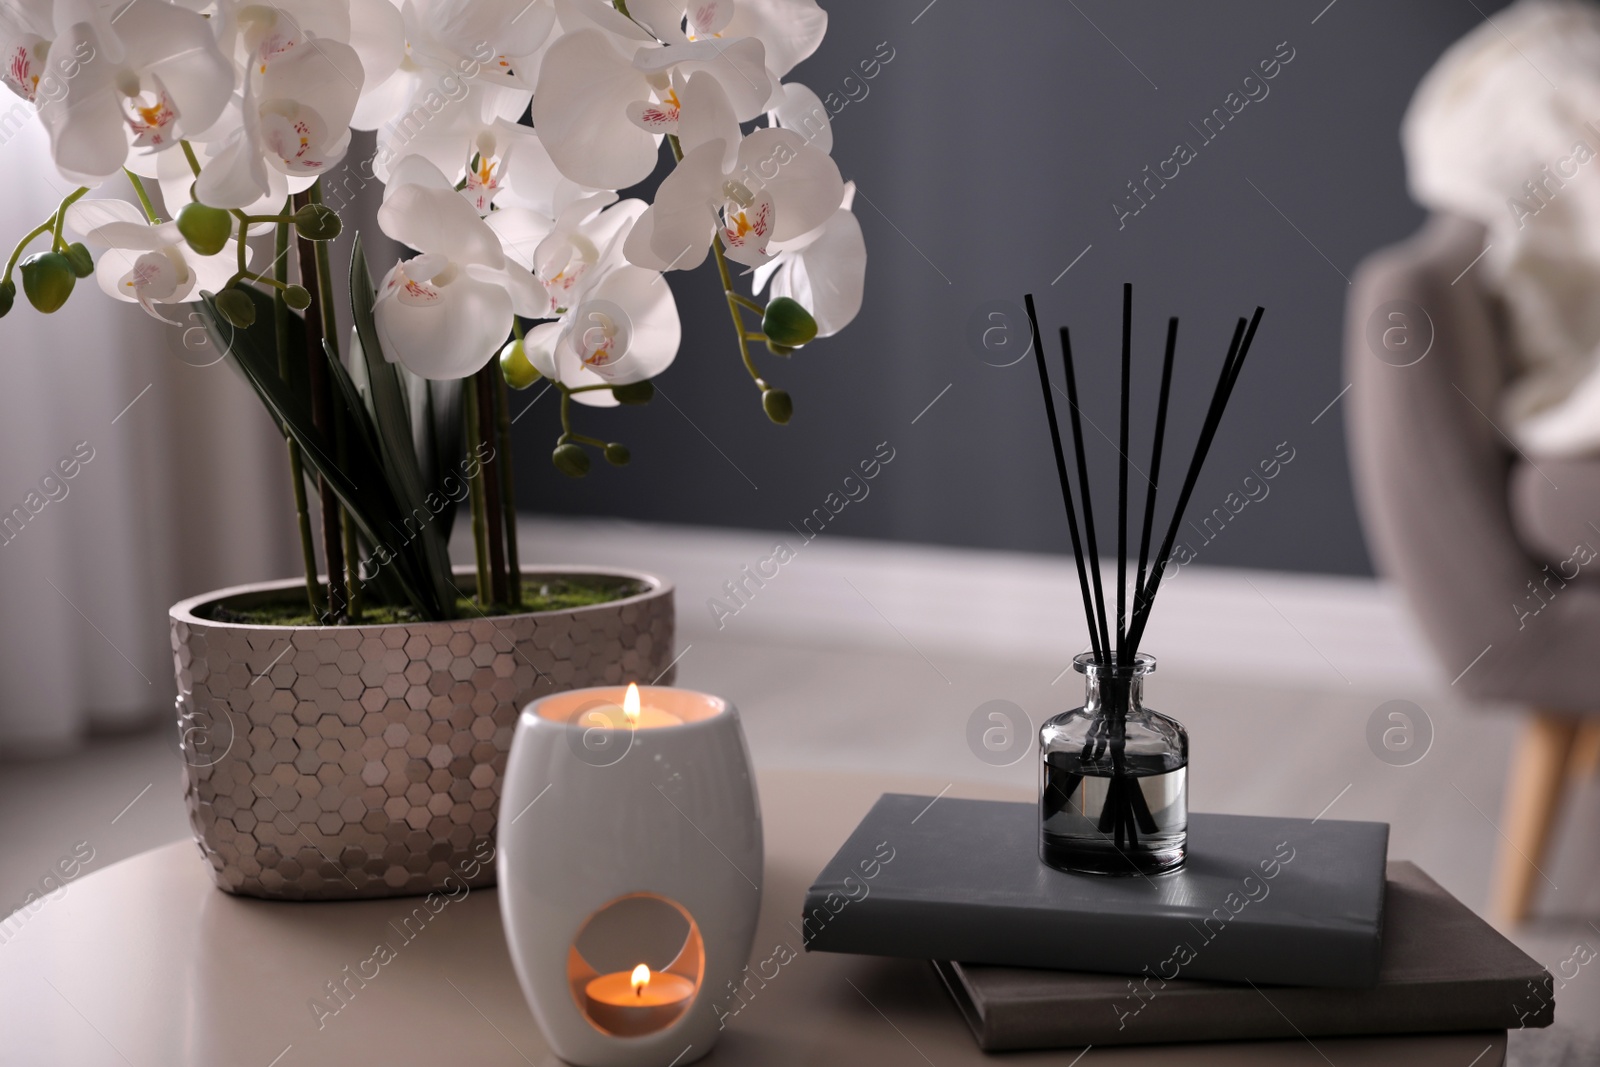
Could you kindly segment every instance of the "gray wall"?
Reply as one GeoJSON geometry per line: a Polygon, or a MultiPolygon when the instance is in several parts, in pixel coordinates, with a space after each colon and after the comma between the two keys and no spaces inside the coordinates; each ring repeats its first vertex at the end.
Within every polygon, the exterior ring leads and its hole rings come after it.
{"type": "MultiPolygon", "coordinates": [[[[851,536],[1050,552],[1069,551],[1034,365],[977,341],[986,309],[1036,292],[1054,362],[1054,326],[1072,326],[1087,414],[1113,437],[1121,282],[1135,283],[1135,382],[1151,412],[1166,316],[1182,316],[1170,456],[1186,456],[1235,319],[1262,303],[1268,315],[1189,511],[1196,519],[1215,508],[1286,441],[1294,457],[1210,543],[1189,531],[1201,563],[1348,574],[1371,573],[1349,483],[1340,402],[1319,417],[1344,387],[1338,356],[1347,278],[1364,254],[1413,230],[1423,217],[1406,195],[1396,129],[1414,85],[1445,46],[1483,19],[1472,3],[1317,0],[1144,4],[1095,1],[833,0],[827,42],[796,74],[817,92],[857,96],[834,118],[836,161],[862,191],[855,204],[869,247],[867,306],[850,329],[785,361],[760,353],[764,373],[793,393],[797,415],[787,428],[768,424],[739,361],[713,267],[671,277],[686,324],[682,349],[650,408],[580,413],[580,430],[631,445],[635,460],[625,471],[599,464],[585,481],[566,480],[546,459],[559,429],[553,394],[520,414],[517,457],[521,507],[539,512],[785,530],[812,512],[884,440],[896,457],[828,527],[851,536]],[[1182,140],[1197,151],[1136,215],[1117,218],[1130,181],[1156,170],[1182,140]],[[1209,143],[1191,126],[1248,91],[1254,96],[1209,143]],[[867,83],[851,76],[886,41],[895,57],[867,83]],[[1263,59],[1294,53],[1266,83],[1244,81],[1263,59]]],[[[1115,507],[1113,451],[1098,439],[1096,503],[1107,542],[1115,507]]],[[[1143,467],[1148,431],[1136,421],[1133,461],[1143,467]]],[[[533,392],[513,396],[513,412],[523,412],[533,392]]]]}

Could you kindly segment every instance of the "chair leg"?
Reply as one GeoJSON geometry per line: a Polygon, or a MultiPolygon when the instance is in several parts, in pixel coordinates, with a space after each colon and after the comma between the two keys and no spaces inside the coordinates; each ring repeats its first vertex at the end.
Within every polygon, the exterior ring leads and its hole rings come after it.
{"type": "Polygon", "coordinates": [[[1565,792],[1571,750],[1579,732],[1579,720],[1568,716],[1536,711],[1529,716],[1512,761],[1501,821],[1503,837],[1496,862],[1491,910],[1493,919],[1504,928],[1516,925],[1529,915],[1542,876],[1539,871],[1565,792]]]}
{"type": "Polygon", "coordinates": [[[1600,718],[1590,718],[1583,719],[1579,728],[1568,767],[1569,775],[1575,779],[1592,777],[1600,768],[1600,718]]]}

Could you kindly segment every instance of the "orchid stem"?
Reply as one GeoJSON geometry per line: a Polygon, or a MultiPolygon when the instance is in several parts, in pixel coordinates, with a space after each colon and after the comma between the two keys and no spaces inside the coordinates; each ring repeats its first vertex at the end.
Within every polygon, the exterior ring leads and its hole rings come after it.
{"type": "Polygon", "coordinates": [[[81,187],[61,201],[54,213],[37,227],[24,236],[14,249],[7,263],[3,278],[9,280],[24,250],[37,237],[47,233],[53,234],[53,249],[60,240],[60,235],[65,209],[89,191],[87,187],[81,187]]]}
{"type": "Polygon", "coordinates": [[[741,358],[752,379],[765,390],[766,386],[750,355],[747,337],[739,311],[741,301],[740,294],[734,291],[731,273],[725,256],[721,236],[713,236],[712,248],[737,336],[741,358]]]}
{"type": "Polygon", "coordinates": [[[282,291],[289,289],[292,283],[284,282],[268,276],[244,271],[231,276],[225,288],[230,287],[241,281],[250,281],[282,291]]]}
{"type": "MultiPolygon", "coordinates": [[[[511,465],[512,447],[508,389],[502,375],[497,370],[494,374],[495,429],[497,466],[500,474],[507,577],[509,581],[508,596],[511,608],[522,607],[522,588],[517,539],[517,514],[514,496],[514,479],[511,465]]],[[[514,317],[513,323],[520,338],[520,326],[514,317]]]]}
{"type": "Polygon", "coordinates": [[[179,143],[186,160],[190,167],[194,176],[198,177],[201,172],[201,167],[194,151],[189,142],[185,139],[180,139],[179,143]]]}
{"type": "MultiPolygon", "coordinates": [[[[316,284],[320,298],[317,303],[321,313],[323,341],[329,361],[340,361],[339,331],[336,314],[329,247],[326,241],[314,241],[312,245],[315,264],[316,284]]],[[[339,504],[339,524],[343,535],[347,609],[350,620],[360,619],[360,567],[355,535],[355,524],[341,500],[339,504]]],[[[335,436],[340,464],[345,462],[347,428],[342,405],[333,404],[335,436]]],[[[319,179],[306,191],[309,203],[321,205],[322,197],[319,179]]],[[[244,243],[247,226],[241,227],[240,244],[244,243]]]]}
{"type": "MultiPolygon", "coordinates": [[[[316,557],[307,501],[306,483],[299,447],[293,437],[286,432],[289,465],[305,574],[307,599],[313,617],[322,618],[323,610],[320,604],[316,557]]],[[[289,311],[281,290],[274,292],[274,323],[279,375],[287,381],[290,371],[288,330],[290,319],[289,311]]],[[[276,253],[274,269],[280,283],[287,278],[288,266],[287,257],[289,237],[287,225],[278,225],[276,232],[276,253]]]]}
{"type": "Polygon", "coordinates": [[[4,276],[6,280],[10,279],[16,264],[25,248],[37,237],[51,231],[53,224],[53,218],[37,227],[23,238],[15,248],[7,264],[4,276]]]}
{"type": "Polygon", "coordinates": [[[61,200],[54,217],[52,235],[52,250],[59,250],[67,247],[62,237],[65,212],[68,207],[88,192],[87,187],[83,187],[61,200]]]}
{"type": "MultiPolygon", "coordinates": [[[[743,363],[753,379],[764,391],[767,387],[751,358],[748,348],[747,337],[739,311],[741,304],[765,315],[765,309],[735,291],[730,269],[728,265],[720,235],[715,235],[712,241],[712,248],[736,333],[743,363]]],[[[676,135],[668,134],[667,139],[676,161],[681,162],[683,158],[681,143],[676,135]]]]}
{"type": "Polygon", "coordinates": [[[159,219],[152,202],[139,176],[124,166],[124,172],[128,178],[149,222],[153,225],[159,224],[159,219]]]}
{"type": "MultiPolygon", "coordinates": [[[[492,578],[489,570],[488,547],[488,522],[483,467],[480,459],[477,471],[470,481],[470,502],[474,542],[477,585],[477,599],[480,607],[488,607],[492,602],[492,578]]],[[[482,439],[481,432],[482,418],[475,381],[470,378],[463,383],[469,449],[475,449],[482,439]]]]}

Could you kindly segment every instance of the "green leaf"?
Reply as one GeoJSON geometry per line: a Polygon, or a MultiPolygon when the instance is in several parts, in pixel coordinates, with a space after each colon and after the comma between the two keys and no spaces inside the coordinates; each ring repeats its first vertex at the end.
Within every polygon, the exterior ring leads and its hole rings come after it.
{"type": "Polygon", "coordinates": [[[325,338],[324,347],[338,399],[345,406],[344,419],[347,435],[352,432],[360,435],[363,447],[376,455],[379,451],[377,432],[349,371],[325,338]]]}
{"type": "MultiPolygon", "coordinates": [[[[246,294],[257,304],[257,324],[249,330],[234,330],[220,315],[212,295],[202,294],[201,313],[213,342],[233,359],[278,423],[300,445],[304,462],[329,484],[369,544],[394,544],[392,531],[402,529],[405,513],[387,480],[381,456],[376,453],[368,436],[361,430],[346,435],[344,462],[338,462],[336,444],[317,428],[312,417],[309,390],[294,388],[279,377],[270,296],[245,285],[234,290],[246,294]]],[[[454,598],[444,602],[420,552],[401,545],[388,564],[407,599],[424,619],[449,618],[454,606],[454,598]]],[[[306,363],[306,346],[301,317],[291,314],[288,341],[291,366],[306,363]]],[[[341,383],[334,398],[352,424],[366,413],[349,407],[349,393],[341,383]]]]}
{"type": "Polygon", "coordinates": [[[464,486],[463,462],[466,456],[465,423],[462,380],[435,381],[417,378],[426,390],[424,408],[423,436],[427,457],[423,468],[429,484],[445,496],[445,505],[437,517],[443,539],[447,545],[465,491],[456,497],[444,492],[447,477],[464,486]]]}
{"type": "MultiPolygon", "coordinates": [[[[364,361],[367,390],[382,463],[406,522],[398,528],[419,545],[439,601],[454,605],[456,592],[451,573],[445,537],[438,520],[438,513],[428,504],[429,490],[419,463],[405,387],[395,366],[384,358],[373,314],[375,293],[358,234],[352,251],[350,275],[351,306],[360,356],[364,361]]],[[[442,504],[447,498],[439,492],[433,499],[442,504]]]]}

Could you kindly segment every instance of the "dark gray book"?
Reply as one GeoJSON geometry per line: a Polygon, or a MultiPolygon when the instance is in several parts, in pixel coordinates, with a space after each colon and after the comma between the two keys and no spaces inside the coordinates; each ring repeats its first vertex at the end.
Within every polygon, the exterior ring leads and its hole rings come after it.
{"type": "Polygon", "coordinates": [[[1373,989],[1261,988],[1183,979],[1145,982],[1100,975],[941,962],[934,964],[984,1051],[1153,1043],[1476,1031],[1549,1026],[1554,1014],[1553,979],[1548,972],[1408,861],[1389,864],[1384,938],[1378,983],[1373,989]]]}
{"type": "Polygon", "coordinates": [[[1382,823],[1191,814],[1186,865],[1177,871],[1146,877],[1075,876],[1046,867],[1037,858],[1038,813],[1032,804],[884,794],[807,891],[801,929],[808,950],[1147,976],[1152,982],[1183,977],[1273,985],[1371,987],[1378,978],[1388,827],[1382,823]]]}

